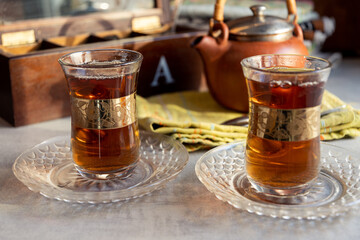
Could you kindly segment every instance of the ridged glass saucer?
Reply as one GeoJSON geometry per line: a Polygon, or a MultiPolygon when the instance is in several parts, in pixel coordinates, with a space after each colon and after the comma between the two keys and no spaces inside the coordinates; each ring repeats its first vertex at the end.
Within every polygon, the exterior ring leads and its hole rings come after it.
{"type": "Polygon", "coordinates": [[[259,193],[254,189],[246,178],[245,165],[245,141],[239,141],[214,148],[203,155],[197,162],[195,168],[196,174],[199,179],[210,192],[214,193],[217,198],[232,205],[236,208],[260,215],[288,219],[318,219],[340,215],[358,207],[360,202],[360,153],[321,142],[321,160],[322,168],[319,176],[315,181],[310,190],[305,194],[290,198],[276,199],[278,201],[272,201],[271,196],[258,197],[259,193]],[[321,199],[314,200],[313,195],[321,195],[321,199]]]}
{"type": "Polygon", "coordinates": [[[141,131],[141,145],[140,149],[141,153],[140,160],[130,176],[125,179],[121,179],[97,180],[86,178],[79,174],[75,168],[72,159],[69,136],[61,136],[49,139],[24,152],[18,157],[13,165],[13,171],[16,177],[31,190],[39,193],[46,197],[68,202],[87,203],[104,203],[121,201],[143,196],[162,187],[169,181],[175,178],[183,169],[188,162],[189,154],[183,145],[177,141],[167,136],[141,131]]]}

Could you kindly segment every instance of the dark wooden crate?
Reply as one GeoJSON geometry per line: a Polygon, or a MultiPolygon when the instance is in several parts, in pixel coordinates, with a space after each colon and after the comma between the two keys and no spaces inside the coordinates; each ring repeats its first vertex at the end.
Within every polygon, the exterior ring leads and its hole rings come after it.
{"type": "Polygon", "coordinates": [[[2,83],[0,104],[1,116],[15,126],[20,126],[62,117],[69,115],[69,99],[66,81],[58,61],[59,57],[70,52],[94,49],[113,48],[122,48],[136,50],[145,55],[139,76],[138,94],[146,97],[152,95],[168,92],[187,90],[197,90],[206,89],[205,85],[202,62],[198,54],[190,45],[192,40],[197,36],[205,33],[193,32],[191,33],[165,34],[157,36],[146,36],[83,44],[71,47],[62,47],[14,55],[4,55],[0,56],[1,85],[2,83]],[[167,66],[170,74],[166,76],[165,71],[167,66]],[[161,72],[155,80],[157,70],[161,72]]]}
{"type": "Polygon", "coordinates": [[[143,54],[144,58],[139,77],[138,94],[146,97],[161,93],[186,90],[206,89],[201,58],[190,45],[192,40],[201,33],[197,32],[181,33],[170,32],[173,20],[168,0],[153,0],[155,4],[153,9],[125,12],[92,13],[87,15],[20,21],[9,24],[0,25],[0,84],[0,116],[15,126],[20,126],[58,118],[68,116],[70,112],[68,91],[65,78],[58,61],[61,56],[70,52],[95,49],[112,48],[122,48],[136,50],[143,54]],[[14,41],[19,43],[13,46],[8,46],[4,40],[6,35],[8,42],[13,39],[8,33],[21,33],[14,41]],[[155,18],[155,26],[148,28],[147,23],[151,23],[155,18]]]}

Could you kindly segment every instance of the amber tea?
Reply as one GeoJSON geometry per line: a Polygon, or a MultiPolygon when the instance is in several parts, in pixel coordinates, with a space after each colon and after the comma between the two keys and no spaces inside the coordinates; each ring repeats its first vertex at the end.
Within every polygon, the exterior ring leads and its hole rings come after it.
{"type": "MultiPolygon", "coordinates": [[[[139,133],[138,126],[136,121],[132,122],[125,126],[111,128],[105,128],[94,124],[93,128],[84,127],[81,121],[72,121],[71,131],[72,133],[71,139],[73,159],[77,165],[81,168],[96,172],[109,172],[135,165],[139,157],[139,133]]],[[[82,112],[85,114],[89,121],[91,121],[91,116],[97,120],[101,114],[106,117],[112,111],[116,113],[122,108],[121,104],[115,104],[113,99],[132,98],[135,100],[136,78],[136,72],[135,74],[123,76],[102,78],[87,78],[68,77],[73,109],[72,114],[74,119],[80,119],[74,116],[82,112]]],[[[111,119],[106,120],[111,122],[111,119]]]]}
{"type": "Polygon", "coordinates": [[[261,185],[283,188],[286,187],[292,187],[308,183],[317,177],[320,165],[320,156],[319,135],[315,128],[317,128],[319,123],[317,115],[319,115],[319,108],[324,88],[324,83],[311,83],[311,79],[305,79],[306,83],[294,84],[289,82],[273,80],[268,84],[247,79],[250,92],[251,91],[250,102],[251,127],[248,133],[246,155],[246,167],[249,178],[253,181],[261,185]],[[305,124],[310,125],[314,128],[304,135],[306,128],[305,124]]]}

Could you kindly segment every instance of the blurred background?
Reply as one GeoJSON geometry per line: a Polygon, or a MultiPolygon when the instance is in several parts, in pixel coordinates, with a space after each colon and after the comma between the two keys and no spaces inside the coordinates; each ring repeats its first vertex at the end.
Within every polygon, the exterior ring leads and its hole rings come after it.
{"type": "MultiPolygon", "coordinates": [[[[340,52],[345,56],[360,56],[360,36],[359,32],[360,24],[360,1],[352,0],[340,1],[342,0],[297,0],[297,6],[300,23],[304,23],[303,27],[315,20],[325,22],[327,29],[316,29],[305,34],[308,41],[307,46],[313,51],[340,52]]],[[[150,9],[155,7],[157,1],[149,0],[42,0],[0,0],[0,24],[11,24],[12,22],[27,19],[33,19],[64,16],[78,15],[101,11],[117,11],[137,9],[150,9]]],[[[212,17],[215,0],[169,0],[171,4],[178,28],[191,30],[204,29],[208,28],[208,20],[212,17]]],[[[250,6],[256,4],[264,4],[267,8],[266,14],[271,15],[286,17],[287,13],[285,5],[285,0],[229,0],[226,2],[225,13],[226,20],[237,18],[244,16],[251,15],[250,6]]]]}

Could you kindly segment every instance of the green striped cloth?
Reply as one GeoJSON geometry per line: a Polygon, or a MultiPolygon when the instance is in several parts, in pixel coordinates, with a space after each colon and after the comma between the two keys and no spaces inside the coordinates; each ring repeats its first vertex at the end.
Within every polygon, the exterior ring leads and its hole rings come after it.
{"type": "MultiPolygon", "coordinates": [[[[222,107],[216,103],[208,92],[188,91],[158,95],[145,99],[137,95],[137,110],[140,127],[146,130],[158,133],[169,135],[183,143],[189,152],[201,149],[206,149],[246,138],[247,134],[247,127],[237,126],[231,126],[219,125],[223,122],[241,116],[242,114],[222,107]]],[[[351,106],[347,106],[346,111],[331,114],[324,116],[321,120],[321,140],[327,140],[338,139],[346,137],[351,137],[360,136],[360,111],[354,110],[351,106]]],[[[343,105],[345,103],[329,92],[325,92],[322,105],[322,111],[343,105]]]]}
{"type": "MultiPolygon", "coordinates": [[[[321,140],[331,140],[340,139],[346,137],[355,137],[360,136],[360,110],[354,109],[351,105],[347,104],[345,110],[340,112],[335,112],[325,116],[321,118],[320,135],[321,140]]],[[[342,100],[327,91],[325,91],[323,98],[321,109],[322,111],[334,108],[345,104],[342,100]]]]}

